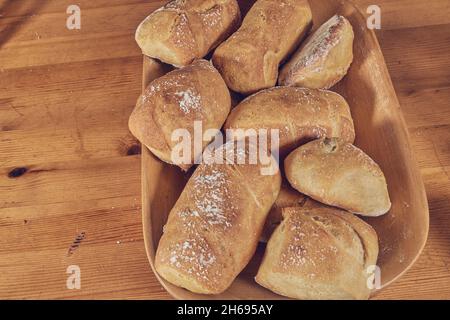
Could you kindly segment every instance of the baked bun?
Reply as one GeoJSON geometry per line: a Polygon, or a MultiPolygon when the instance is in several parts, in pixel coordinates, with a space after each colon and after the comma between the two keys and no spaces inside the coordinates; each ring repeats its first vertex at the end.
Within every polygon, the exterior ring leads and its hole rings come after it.
{"type": "Polygon", "coordinates": [[[379,216],[388,212],[391,206],[385,177],[379,166],[367,155],[361,150],[351,144],[338,139],[332,138],[313,141],[300,147],[294,151],[285,159],[284,166],[287,179],[294,188],[320,202],[345,209],[354,213],[366,216],[379,216]]]}
{"type": "Polygon", "coordinates": [[[285,155],[296,147],[314,139],[325,137],[340,137],[345,141],[352,143],[355,138],[354,126],[349,107],[345,99],[338,94],[330,91],[291,87],[276,87],[261,91],[247,98],[232,110],[225,124],[225,129],[242,129],[246,130],[273,129],[279,129],[279,146],[281,155],[285,155]]]}
{"type": "MultiPolygon", "coordinates": [[[[165,162],[177,165],[186,171],[194,164],[194,160],[201,154],[202,150],[195,150],[193,141],[191,141],[192,150],[190,159],[184,160],[171,157],[173,152],[181,140],[173,140],[172,135],[176,129],[188,130],[190,137],[194,137],[194,121],[201,121],[203,130],[214,129],[220,130],[228,115],[231,107],[231,100],[229,91],[220,75],[210,62],[205,60],[198,60],[189,66],[175,70],[151,82],[139,99],[136,106],[129,119],[129,127],[134,136],[150,149],[154,155],[165,162]]],[[[211,141],[203,141],[203,149],[211,141]]]]}
{"type": "Polygon", "coordinates": [[[262,235],[260,241],[263,242],[267,242],[275,229],[282,221],[282,210],[289,207],[312,208],[323,205],[308,197],[300,193],[291,187],[288,182],[283,181],[281,187],[279,194],[268,215],[264,226],[262,235]]]}
{"type": "Polygon", "coordinates": [[[177,66],[186,66],[196,59],[203,58],[213,49],[230,35],[239,27],[241,20],[239,7],[236,0],[176,0],[170,2],[163,7],[150,14],[137,28],[135,39],[145,55],[158,59],[166,63],[177,66]]]}
{"type": "Polygon", "coordinates": [[[278,77],[279,64],[291,53],[295,50],[310,28],[312,20],[311,11],[307,0],[258,0],[251,8],[245,17],[239,30],[217,48],[213,55],[213,63],[221,73],[230,89],[243,94],[249,94],[275,85],[278,77]]]}
{"type": "MultiPolygon", "coordinates": [[[[196,169],[170,213],[157,249],[155,260],[155,266],[158,274],[171,283],[196,293],[209,294],[219,294],[226,290],[251,259],[256,249],[266,217],[279,192],[281,181],[280,170],[275,170],[273,175],[263,175],[262,170],[266,165],[259,163],[255,164],[239,164],[233,159],[233,164],[203,163],[196,169]]],[[[233,150],[234,144],[230,142],[225,145],[225,151],[233,150]]],[[[270,165],[277,166],[273,157],[270,165]]],[[[237,151],[235,157],[244,153],[237,151]]],[[[245,153],[248,160],[248,148],[245,153]]]]}
{"type": "Polygon", "coordinates": [[[349,213],[330,207],[312,209],[292,208],[283,209],[283,215],[284,219],[274,232],[267,245],[264,257],[255,279],[262,286],[278,294],[292,298],[301,299],[327,300],[336,299],[368,299],[370,294],[368,283],[369,274],[368,267],[376,264],[378,252],[378,240],[375,231],[365,222],[349,213]]]}
{"type": "Polygon", "coordinates": [[[319,88],[328,89],[341,80],[346,74],[353,59],[353,43],[354,35],[352,27],[349,21],[342,16],[336,15],[330,19],[306,40],[285,66],[281,70],[278,83],[281,85],[290,85],[311,88],[319,88]]]}

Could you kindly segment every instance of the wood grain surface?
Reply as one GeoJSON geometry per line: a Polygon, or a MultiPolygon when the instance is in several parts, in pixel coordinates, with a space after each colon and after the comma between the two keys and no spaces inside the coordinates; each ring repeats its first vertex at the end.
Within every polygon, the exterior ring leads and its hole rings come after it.
{"type": "MultiPolygon", "coordinates": [[[[66,29],[67,9],[72,0],[0,0],[0,235],[0,298],[153,299],[170,298],[152,273],[144,249],[141,220],[140,173],[140,147],[127,128],[127,120],[141,89],[142,56],[134,40],[134,29],[144,17],[165,2],[144,0],[77,0],[81,10],[81,30],[66,29]],[[81,272],[81,289],[66,289],[67,269],[69,265],[79,265],[81,272]]],[[[430,234],[425,250],[412,269],[398,281],[377,295],[376,299],[450,299],[450,56],[450,2],[446,0],[354,0],[363,12],[370,4],[378,4],[382,11],[382,28],[377,33],[410,133],[411,140],[425,183],[430,209],[430,234]]]]}

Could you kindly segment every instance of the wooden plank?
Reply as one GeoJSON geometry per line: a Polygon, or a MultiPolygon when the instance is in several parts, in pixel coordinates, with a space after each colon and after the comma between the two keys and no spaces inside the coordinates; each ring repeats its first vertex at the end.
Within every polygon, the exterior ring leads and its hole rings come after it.
{"type": "MultiPolygon", "coordinates": [[[[0,208],[20,207],[33,205],[66,202],[71,202],[77,200],[89,200],[125,196],[136,196],[140,194],[139,180],[139,173],[140,167],[139,156],[123,157],[92,160],[67,161],[63,162],[47,163],[30,167],[20,176],[12,177],[9,168],[2,168],[0,172],[0,208]]],[[[67,204],[67,213],[71,210],[70,204],[67,204]]]]}
{"type": "Polygon", "coordinates": [[[128,117],[139,94],[139,82],[136,69],[140,68],[140,58],[131,59],[116,59],[106,60],[102,62],[72,63],[47,67],[34,68],[34,73],[24,69],[4,72],[6,77],[0,79],[0,128],[4,131],[0,136],[0,165],[6,167],[38,164],[45,161],[58,161],[126,155],[133,152],[138,145],[127,129],[128,117]],[[119,89],[123,86],[129,86],[130,90],[122,93],[119,89]]]}
{"type": "Polygon", "coordinates": [[[424,169],[435,168],[444,168],[450,165],[450,125],[438,125],[434,126],[420,127],[415,129],[411,129],[411,139],[413,147],[416,153],[416,157],[418,161],[420,168],[424,169]]]}
{"type": "Polygon", "coordinates": [[[14,47],[2,49],[2,53],[0,56],[0,65],[3,70],[14,68],[20,68],[34,66],[39,66],[64,63],[68,61],[77,62],[81,61],[104,60],[112,58],[120,58],[140,55],[138,49],[130,46],[130,37],[127,33],[126,35],[116,35],[95,38],[90,42],[84,39],[75,41],[63,40],[48,41],[43,44],[40,43],[32,44],[22,47],[14,47]],[[14,59],[19,55],[23,55],[24,59],[14,59]],[[100,50],[94,46],[98,46],[105,50],[100,50]]]}
{"type": "Polygon", "coordinates": [[[450,87],[450,59],[448,59],[448,53],[450,49],[450,24],[425,27],[383,31],[379,33],[378,37],[394,84],[397,91],[402,91],[413,92],[418,90],[435,89],[450,87]]]}
{"type": "Polygon", "coordinates": [[[6,16],[0,20],[0,45],[2,49],[0,56],[0,69],[5,69],[47,65],[68,62],[98,60],[134,56],[140,56],[140,51],[134,40],[135,28],[143,18],[161,4],[161,2],[136,2],[124,5],[116,5],[104,7],[81,6],[93,1],[85,1],[80,7],[82,11],[82,20],[81,30],[67,30],[66,25],[66,9],[70,2],[63,3],[50,1],[38,8],[36,13],[34,10],[36,1],[21,5],[25,8],[30,7],[28,11],[24,9],[21,15],[10,17],[6,16]],[[53,2],[51,12],[43,9],[53,2]],[[122,19],[125,13],[128,19],[122,19]],[[21,59],[15,58],[21,55],[21,59]]]}
{"type": "Polygon", "coordinates": [[[82,127],[80,124],[72,130],[53,128],[43,129],[7,131],[2,134],[0,140],[0,166],[13,170],[16,167],[27,167],[37,170],[44,170],[41,163],[49,163],[57,161],[72,161],[77,160],[102,158],[114,156],[121,156],[133,154],[139,152],[140,148],[135,138],[128,132],[124,130],[125,124],[121,121],[117,120],[101,126],[82,127]]]}
{"type": "MultiPolygon", "coordinates": [[[[79,250],[72,256],[67,257],[64,250],[41,250],[37,252],[26,252],[7,254],[3,255],[5,263],[0,264],[5,275],[0,276],[0,293],[1,297],[20,298],[80,298],[85,296],[108,297],[114,296],[114,291],[116,297],[123,297],[122,292],[123,287],[134,292],[134,288],[145,291],[146,296],[155,294],[155,298],[163,294],[159,284],[152,281],[153,276],[147,262],[142,242],[118,243],[99,245],[89,244],[87,239],[86,243],[82,242],[79,250]],[[81,273],[81,290],[70,290],[66,288],[67,268],[71,265],[79,265],[81,273]],[[7,262],[13,261],[14,265],[7,262]]],[[[77,234],[73,234],[74,239],[77,234]]]]}
{"type": "Polygon", "coordinates": [[[15,26],[19,27],[15,30],[13,42],[9,41],[3,44],[3,48],[20,47],[34,44],[47,45],[52,42],[64,40],[78,41],[85,40],[95,37],[129,34],[133,33],[135,29],[131,23],[130,25],[130,20],[138,22],[148,9],[149,6],[144,4],[131,4],[126,6],[129,20],[119,19],[119,16],[123,14],[124,10],[123,6],[110,7],[105,12],[105,8],[81,9],[82,17],[81,30],[69,30],[66,26],[66,20],[68,16],[66,13],[67,6],[60,5],[58,11],[45,13],[40,12],[31,16],[19,16],[9,17],[2,19],[0,26],[6,32],[15,26]],[[60,27],[56,28],[48,28],[55,20],[60,23],[60,27]]]}
{"type": "Polygon", "coordinates": [[[441,126],[450,124],[450,87],[446,87],[444,88],[435,88],[420,90],[409,90],[405,92],[398,92],[398,96],[406,122],[410,128],[433,126],[441,126]]]}
{"type": "Polygon", "coordinates": [[[4,71],[0,80],[0,128],[6,131],[75,126],[74,116],[81,125],[99,125],[118,118],[125,123],[139,93],[139,69],[142,63],[140,57],[130,58],[107,59],[102,61],[77,62],[38,67],[31,69],[8,70],[4,71]],[[130,90],[123,91],[119,89],[126,85],[130,90]]]}
{"type": "MultiPolygon", "coordinates": [[[[382,29],[395,29],[448,23],[448,18],[450,14],[450,5],[448,1],[442,0],[430,0],[426,1],[416,0],[378,0],[375,2],[372,0],[354,0],[353,2],[359,7],[362,12],[366,12],[366,9],[371,5],[376,4],[381,8],[382,20],[382,29]],[[415,12],[420,13],[420,19],[417,18],[415,12]]],[[[34,14],[51,13],[59,13],[74,2],[70,0],[48,1],[24,0],[0,0],[0,14],[7,16],[16,16],[20,17],[34,14]],[[35,4],[41,5],[36,9],[35,4]]],[[[131,5],[139,5],[146,6],[150,11],[163,5],[168,1],[162,0],[153,0],[149,1],[141,0],[98,0],[94,1],[86,0],[79,0],[75,3],[83,10],[94,9],[98,8],[105,9],[116,7],[121,7],[131,5]]]]}

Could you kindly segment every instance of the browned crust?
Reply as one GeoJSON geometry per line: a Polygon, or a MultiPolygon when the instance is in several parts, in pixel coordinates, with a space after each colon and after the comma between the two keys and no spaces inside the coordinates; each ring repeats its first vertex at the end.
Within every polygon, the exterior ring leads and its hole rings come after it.
{"type": "Polygon", "coordinates": [[[306,0],[258,0],[252,7],[245,17],[241,27],[226,41],[217,48],[213,56],[213,62],[223,76],[227,84],[232,90],[245,94],[249,94],[275,85],[278,75],[278,66],[289,54],[293,52],[310,28],[312,19],[311,11],[306,0]]]}
{"type": "Polygon", "coordinates": [[[281,85],[289,85],[313,88],[327,89],[331,87],[341,80],[346,74],[353,59],[353,42],[354,36],[351,24],[345,17],[337,15],[331,18],[324,24],[304,42],[286,65],[281,69],[278,83],[281,85]]]}
{"type": "Polygon", "coordinates": [[[355,138],[355,132],[349,106],[343,97],[336,93],[330,91],[291,87],[277,87],[261,91],[247,98],[232,110],[225,124],[224,129],[278,129],[280,137],[280,155],[285,155],[296,147],[313,139],[324,137],[340,137],[345,141],[352,143],[355,138]]]}
{"type": "Polygon", "coordinates": [[[384,175],[379,166],[364,152],[351,144],[336,138],[315,140],[296,149],[285,159],[284,166],[287,179],[294,188],[320,202],[345,209],[351,212],[367,216],[377,216],[387,213],[391,205],[384,175]]]}
{"type": "Polygon", "coordinates": [[[311,208],[323,205],[316,201],[300,193],[296,190],[291,187],[287,181],[283,180],[279,195],[278,196],[268,215],[264,226],[262,235],[260,241],[263,242],[267,242],[275,229],[282,221],[282,209],[290,207],[311,208]]]}
{"type": "Polygon", "coordinates": [[[191,177],[170,214],[157,250],[155,261],[156,269],[160,275],[170,282],[194,292],[208,294],[217,294],[225,291],[253,256],[268,212],[279,192],[281,181],[280,173],[270,176],[261,175],[261,165],[200,164],[191,177]],[[202,245],[191,248],[193,243],[202,245]]]}
{"type": "Polygon", "coordinates": [[[287,208],[283,210],[284,219],[269,241],[263,261],[256,277],[256,281],[263,286],[282,295],[300,299],[368,299],[370,292],[366,283],[367,277],[366,270],[369,265],[375,265],[378,254],[378,239],[375,231],[368,224],[347,212],[335,208],[323,206],[310,209],[298,208],[287,208]]]}
{"type": "Polygon", "coordinates": [[[136,33],[136,40],[145,55],[158,59],[166,63],[178,66],[186,66],[196,59],[202,58],[228,37],[239,27],[241,20],[240,8],[236,0],[176,0],[170,2],[147,17],[138,27],[136,33]],[[161,46],[165,47],[164,53],[160,50],[161,46]]]}
{"type": "MultiPolygon", "coordinates": [[[[151,82],[139,99],[137,104],[129,119],[129,127],[134,136],[150,149],[157,157],[166,162],[173,163],[171,159],[171,152],[177,142],[172,140],[172,133],[177,129],[186,129],[194,138],[194,121],[201,121],[203,130],[221,128],[226,119],[231,107],[231,98],[227,87],[220,75],[210,62],[205,60],[198,60],[184,68],[175,70],[151,82]]],[[[191,164],[177,164],[185,171],[193,165],[196,155],[192,149],[191,164]]],[[[210,142],[203,141],[203,149],[210,142]]]]}

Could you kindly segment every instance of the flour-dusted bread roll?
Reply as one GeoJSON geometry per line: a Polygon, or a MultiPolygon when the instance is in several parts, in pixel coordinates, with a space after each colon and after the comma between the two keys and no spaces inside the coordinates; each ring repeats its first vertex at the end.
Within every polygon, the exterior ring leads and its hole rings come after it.
{"type": "Polygon", "coordinates": [[[255,279],[261,285],[281,295],[298,299],[327,299],[369,299],[370,291],[368,284],[370,275],[368,268],[376,264],[378,253],[378,241],[377,236],[373,228],[352,214],[330,207],[309,209],[295,208],[287,208],[282,211],[284,219],[268,242],[263,260],[255,279]]]}
{"type": "Polygon", "coordinates": [[[355,138],[354,126],[349,107],[345,99],[338,94],[330,91],[291,87],[277,87],[261,91],[247,98],[232,110],[225,124],[225,129],[242,129],[246,130],[279,129],[279,144],[281,156],[285,154],[301,144],[320,137],[340,137],[345,141],[352,143],[355,138]]]}
{"type": "MultiPolygon", "coordinates": [[[[194,145],[194,129],[195,121],[201,121],[203,131],[210,129],[220,129],[228,116],[231,106],[231,98],[227,87],[217,70],[207,60],[197,60],[193,64],[183,68],[175,70],[151,82],[139,99],[136,106],[129,119],[129,127],[134,136],[150,149],[154,155],[166,162],[177,165],[186,171],[194,164],[194,160],[201,154],[203,150],[195,150],[194,145]],[[173,139],[172,134],[178,129],[187,130],[191,138],[191,157],[186,162],[184,158],[172,157],[182,154],[174,149],[180,144],[181,138],[173,139]]],[[[207,145],[211,141],[203,141],[202,149],[207,145]]]]}
{"type": "Polygon", "coordinates": [[[202,58],[230,35],[239,27],[241,20],[239,7],[236,0],[176,0],[170,2],[147,17],[138,27],[135,36],[137,42],[145,55],[158,59],[166,63],[177,66],[186,66],[196,59],[202,58]]]}
{"type": "Polygon", "coordinates": [[[353,59],[353,43],[354,35],[352,27],[349,21],[342,16],[335,15],[323,25],[305,41],[287,64],[281,69],[279,80],[279,85],[292,85],[310,88],[321,88],[328,89],[341,80],[346,74],[353,59]]]}
{"type": "Polygon", "coordinates": [[[290,183],[294,188],[320,202],[345,209],[354,213],[366,216],[379,216],[388,212],[391,206],[385,177],[379,166],[367,155],[361,150],[349,143],[344,142],[335,138],[330,139],[322,139],[311,142],[300,147],[294,151],[285,159],[284,166],[286,175],[290,183]]]}
{"type": "MultiPolygon", "coordinates": [[[[169,282],[197,293],[208,294],[219,294],[226,290],[250,260],[254,253],[267,215],[279,192],[281,181],[279,169],[272,175],[261,174],[264,163],[252,164],[228,164],[224,160],[224,164],[200,164],[197,168],[171,211],[156,253],[155,264],[157,272],[169,282]]],[[[272,157],[271,165],[278,166],[272,157]]],[[[249,149],[245,149],[247,160],[249,149]]],[[[229,149],[230,142],[225,145],[229,149]]],[[[235,155],[242,154],[239,150],[235,155]]]]}
{"type": "Polygon", "coordinates": [[[282,210],[289,207],[312,208],[323,205],[308,197],[300,193],[291,187],[288,182],[283,181],[281,187],[279,194],[268,215],[264,226],[262,235],[260,241],[263,242],[267,242],[275,229],[282,221],[282,210]]]}
{"type": "Polygon", "coordinates": [[[244,19],[241,27],[225,42],[220,45],[213,54],[213,62],[223,76],[229,88],[237,92],[245,94],[253,93],[259,90],[274,86],[277,80],[279,64],[292,52],[293,52],[310,28],[312,19],[311,11],[306,0],[258,0],[252,7],[244,19]]]}

